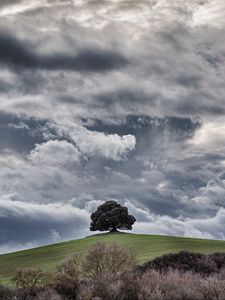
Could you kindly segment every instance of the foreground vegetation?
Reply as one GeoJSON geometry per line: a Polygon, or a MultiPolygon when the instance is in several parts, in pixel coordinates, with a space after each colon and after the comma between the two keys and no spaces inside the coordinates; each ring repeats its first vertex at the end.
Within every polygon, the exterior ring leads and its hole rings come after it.
{"type": "Polygon", "coordinates": [[[225,253],[217,253],[205,255],[200,253],[182,252],[175,254],[168,254],[148,262],[141,266],[137,264],[133,255],[132,251],[117,244],[111,244],[97,243],[90,248],[86,256],[82,256],[76,253],[71,256],[53,272],[47,272],[43,270],[31,268],[16,270],[13,280],[17,286],[13,288],[0,286],[0,299],[9,300],[110,300],[221,300],[225,300],[225,253]]]}
{"type": "Polygon", "coordinates": [[[116,234],[102,234],[81,239],[42,247],[8,254],[0,255],[0,275],[1,283],[6,284],[10,284],[10,280],[16,269],[29,267],[40,268],[47,270],[53,270],[66,259],[65,258],[76,252],[86,255],[90,247],[97,242],[104,242],[108,244],[115,242],[132,250],[135,255],[139,264],[142,264],[159,256],[168,253],[176,253],[184,250],[194,252],[206,253],[221,252],[225,252],[225,242],[221,241],[197,239],[161,236],[137,234],[128,234],[118,233],[116,234]]]}

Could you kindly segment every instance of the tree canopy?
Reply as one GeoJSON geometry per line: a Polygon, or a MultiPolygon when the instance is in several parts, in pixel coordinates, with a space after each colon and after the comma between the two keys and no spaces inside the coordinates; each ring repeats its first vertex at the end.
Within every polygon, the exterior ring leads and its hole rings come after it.
{"type": "Polygon", "coordinates": [[[123,206],[115,201],[108,201],[98,207],[96,211],[91,214],[91,218],[90,229],[92,231],[106,231],[110,230],[111,232],[115,232],[118,230],[116,229],[125,230],[132,230],[132,226],[135,222],[136,220],[134,216],[133,215],[129,215],[127,207],[123,206]]]}

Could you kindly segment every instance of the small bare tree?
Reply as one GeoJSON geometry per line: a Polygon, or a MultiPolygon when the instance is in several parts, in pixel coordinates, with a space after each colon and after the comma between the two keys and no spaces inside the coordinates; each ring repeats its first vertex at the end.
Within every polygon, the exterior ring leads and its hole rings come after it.
{"type": "Polygon", "coordinates": [[[135,260],[133,254],[129,250],[124,248],[121,246],[114,243],[114,244],[107,245],[103,243],[97,243],[91,247],[88,254],[85,258],[83,262],[83,268],[86,275],[93,278],[94,277],[104,276],[105,277],[116,277],[119,275],[125,275],[132,270],[135,264],[135,260]]]}
{"type": "Polygon", "coordinates": [[[61,295],[65,296],[69,299],[78,299],[79,297],[79,293],[80,285],[82,278],[82,260],[80,255],[75,254],[65,261],[58,269],[58,271],[55,276],[55,288],[61,295]]]}
{"type": "Polygon", "coordinates": [[[28,268],[24,269],[21,269],[17,270],[13,280],[16,284],[17,287],[20,288],[24,289],[33,290],[36,288],[41,287],[47,284],[49,279],[48,278],[48,274],[43,271],[43,270],[35,268],[28,268]]]}

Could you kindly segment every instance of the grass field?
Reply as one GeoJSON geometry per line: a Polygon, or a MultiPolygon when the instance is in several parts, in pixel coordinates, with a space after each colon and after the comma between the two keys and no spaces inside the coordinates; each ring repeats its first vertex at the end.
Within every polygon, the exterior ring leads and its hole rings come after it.
{"type": "Polygon", "coordinates": [[[151,235],[137,234],[124,234],[103,234],[87,237],[82,239],[65,242],[33,249],[0,255],[0,277],[1,283],[8,284],[16,269],[28,267],[37,267],[49,270],[53,269],[63,261],[68,256],[75,252],[85,254],[91,245],[97,242],[104,242],[109,243],[116,242],[125,246],[133,250],[136,255],[138,263],[143,263],[156,257],[166,253],[177,252],[184,250],[204,253],[221,252],[225,252],[225,241],[208,240],[187,238],[151,235]]]}

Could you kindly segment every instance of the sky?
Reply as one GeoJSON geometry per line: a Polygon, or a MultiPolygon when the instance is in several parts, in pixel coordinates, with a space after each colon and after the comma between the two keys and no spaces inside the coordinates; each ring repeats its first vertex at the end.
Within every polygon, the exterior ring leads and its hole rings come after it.
{"type": "Polygon", "coordinates": [[[115,200],[127,207],[137,220],[133,228],[135,233],[159,234],[216,239],[225,239],[225,41],[225,0],[0,0],[0,253],[7,252],[83,237],[91,234],[89,230],[90,214],[104,201],[115,200]]]}

